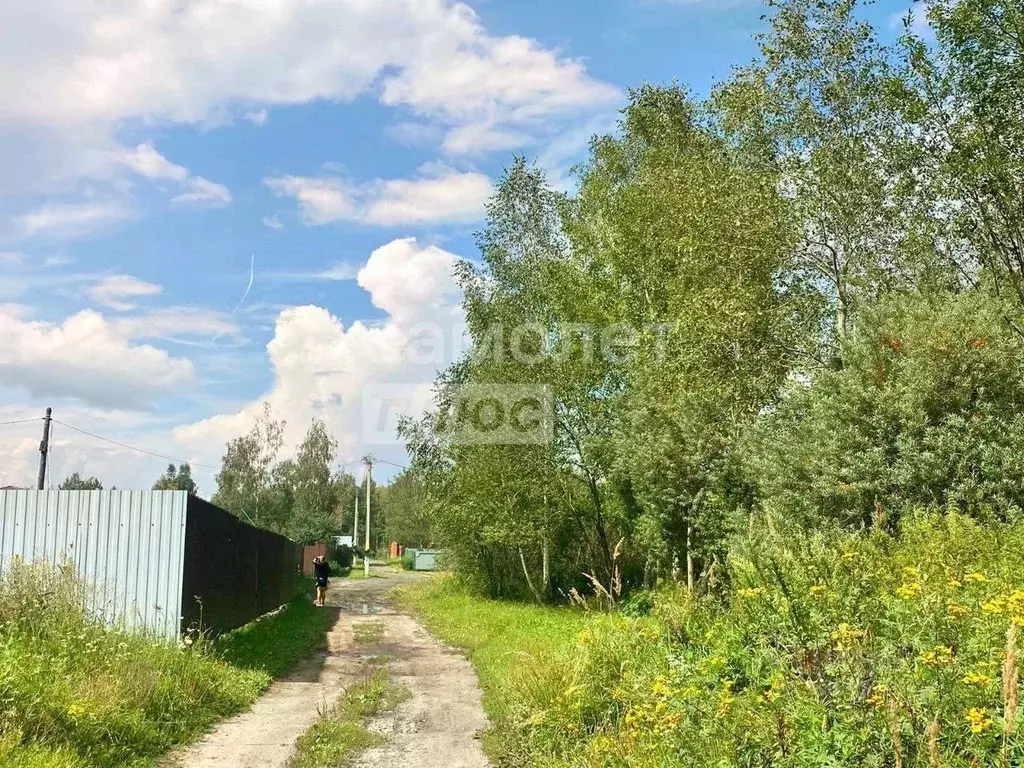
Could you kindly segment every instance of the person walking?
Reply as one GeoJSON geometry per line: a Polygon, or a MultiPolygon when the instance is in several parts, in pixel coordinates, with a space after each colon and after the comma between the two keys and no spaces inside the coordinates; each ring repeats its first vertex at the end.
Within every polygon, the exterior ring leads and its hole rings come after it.
{"type": "Polygon", "coordinates": [[[331,572],[330,566],[327,562],[325,557],[321,556],[314,557],[314,577],[316,585],[316,594],[315,603],[319,608],[325,605],[326,590],[331,572]]]}

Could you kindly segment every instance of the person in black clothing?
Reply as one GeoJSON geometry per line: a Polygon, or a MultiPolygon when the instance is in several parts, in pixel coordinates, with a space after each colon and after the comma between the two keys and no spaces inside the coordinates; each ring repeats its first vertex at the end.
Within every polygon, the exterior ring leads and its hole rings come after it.
{"type": "Polygon", "coordinates": [[[316,596],[315,605],[322,607],[325,605],[326,590],[331,570],[329,565],[324,557],[319,556],[314,559],[314,577],[316,585],[316,596]]]}

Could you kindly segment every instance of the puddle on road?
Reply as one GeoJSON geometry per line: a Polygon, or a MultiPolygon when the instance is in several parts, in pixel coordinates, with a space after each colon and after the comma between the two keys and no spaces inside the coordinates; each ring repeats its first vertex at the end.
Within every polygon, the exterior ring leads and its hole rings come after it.
{"type": "Polygon", "coordinates": [[[338,607],[344,611],[351,614],[366,615],[373,615],[383,613],[385,609],[384,604],[361,602],[351,602],[343,601],[338,603],[338,607]]]}

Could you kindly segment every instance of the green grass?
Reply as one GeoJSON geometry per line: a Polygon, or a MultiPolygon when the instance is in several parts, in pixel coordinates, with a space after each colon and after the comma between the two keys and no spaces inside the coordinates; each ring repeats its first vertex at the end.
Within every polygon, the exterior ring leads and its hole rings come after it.
{"type": "Polygon", "coordinates": [[[365,621],[353,624],[354,639],[357,644],[374,644],[378,643],[383,639],[385,632],[385,626],[383,622],[377,621],[365,621]]]}
{"type": "Polygon", "coordinates": [[[347,577],[351,579],[380,578],[379,574],[374,573],[371,569],[369,577],[366,576],[362,560],[354,565],[347,577]]]}
{"type": "Polygon", "coordinates": [[[322,713],[318,719],[297,741],[296,753],[290,762],[290,768],[333,768],[347,765],[352,758],[364,750],[385,743],[385,738],[366,729],[363,723],[365,719],[390,710],[408,698],[410,694],[404,687],[394,684],[389,678],[385,670],[378,670],[365,681],[349,688],[331,711],[322,713]]]}
{"type": "Polygon", "coordinates": [[[325,635],[335,619],[334,611],[317,608],[306,596],[294,600],[279,613],[258,619],[217,639],[214,649],[219,656],[233,666],[242,669],[263,671],[271,677],[277,677],[299,660],[305,658],[322,644],[325,635]]]}
{"type": "Polygon", "coordinates": [[[223,637],[215,644],[203,639],[191,648],[178,647],[150,637],[111,630],[91,620],[82,610],[83,588],[69,572],[47,566],[16,563],[0,577],[0,765],[94,768],[150,765],[171,747],[190,741],[219,720],[246,708],[274,678],[320,643],[330,616],[299,599],[279,612],[223,637]]]}
{"type": "Polygon", "coordinates": [[[976,766],[1024,766],[1024,708],[1020,707],[1024,630],[1024,524],[979,523],[950,512],[944,515],[916,515],[903,520],[899,538],[884,534],[761,532],[731,552],[725,588],[714,596],[693,597],[681,585],[667,585],[646,600],[633,599],[629,614],[586,613],[496,602],[461,593],[446,579],[402,588],[399,599],[419,612],[434,633],[467,651],[479,674],[493,728],[484,743],[495,768],[729,768],[803,768],[829,766],[972,768],[976,766]]]}

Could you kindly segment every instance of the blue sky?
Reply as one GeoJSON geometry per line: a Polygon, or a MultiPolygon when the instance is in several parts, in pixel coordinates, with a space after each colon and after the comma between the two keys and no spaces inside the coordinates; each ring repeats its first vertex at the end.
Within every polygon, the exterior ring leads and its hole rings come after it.
{"type": "MultiPolygon", "coordinates": [[[[226,441],[247,429],[264,398],[287,423],[289,450],[313,417],[324,418],[340,440],[340,461],[353,461],[369,450],[400,464],[402,446],[368,443],[364,411],[376,392],[400,385],[420,399],[458,334],[458,297],[448,272],[455,258],[474,256],[473,238],[490,185],[517,151],[537,159],[558,179],[584,154],[589,135],[610,130],[629,86],[679,80],[699,95],[753,57],[763,6],[743,0],[561,0],[472,0],[467,4],[433,0],[77,0],[7,0],[0,13],[0,265],[0,422],[35,417],[49,404],[61,421],[149,451],[215,466],[226,441]],[[403,352],[424,322],[444,329],[447,350],[430,361],[411,362],[403,352]]],[[[77,470],[125,487],[147,487],[167,462],[56,426],[51,480],[77,470]]],[[[39,424],[0,425],[0,484],[28,485],[34,476],[39,424]]],[[[883,2],[869,10],[884,29],[903,5],[883,2]]],[[[200,467],[201,490],[213,493],[212,470],[200,467]]]]}

